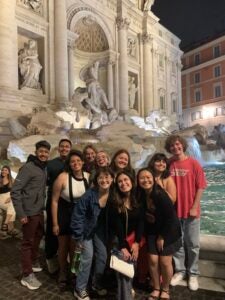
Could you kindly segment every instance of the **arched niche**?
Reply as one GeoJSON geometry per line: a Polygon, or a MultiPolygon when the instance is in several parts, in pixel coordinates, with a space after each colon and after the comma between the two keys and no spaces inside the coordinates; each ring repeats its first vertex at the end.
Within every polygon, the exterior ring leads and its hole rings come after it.
{"type": "Polygon", "coordinates": [[[114,65],[116,57],[115,44],[112,33],[108,25],[102,17],[93,9],[89,7],[78,7],[74,6],[69,8],[67,12],[67,24],[69,31],[78,36],[74,44],[74,86],[75,90],[78,86],[84,87],[85,83],[82,79],[81,72],[86,66],[90,66],[93,62],[98,60],[100,62],[99,67],[99,82],[106,93],[111,103],[114,101],[114,86],[113,79],[115,75],[115,70],[114,65]]]}
{"type": "Polygon", "coordinates": [[[69,30],[73,32],[77,31],[76,30],[77,22],[79,25],[80,20],[89,18],[90,19],[95,20],[96,24],[103,30],[104,34],[106,37],[110,51],[115,49],[115,44],[113,39],[113,35],[109,27],[103,19],[98,13],[91,8],[87,7],[80,8],[78,7],[73,9],[71,7],[67,15],[67,25],[69,30]]]}

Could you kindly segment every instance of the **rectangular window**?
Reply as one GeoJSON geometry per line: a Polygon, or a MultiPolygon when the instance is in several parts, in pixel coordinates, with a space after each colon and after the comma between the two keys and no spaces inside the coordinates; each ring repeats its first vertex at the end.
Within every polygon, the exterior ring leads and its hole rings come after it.
{"type": "Polygon", "coordinates": [[[221,97],[221,93],[222,95],[221,90],[221,85],[218,85],[214,87],[214,94],[215,98],[220,97],[221,97]]]}
{"type": "Polygon", "coordinates": [[[218,116],[225,115],[225,107],[219,107],[217,108],[216,108],[215,112],[215,116],[218,116]]]}
{"type": "Polygon", "coordinates": [[[219,108],[216,108],[215,112],[215,116],[221,116],[222,114],[222,107],[217,107],[219,108]]]}
{"type": "Polygon", "coordinates": [[[177,103],[176,99],[173,99],[172,102],[172,112],[175,113],[177,112],[177,103]]]}
{"type": "Polygon", "coordinates": [[[196,54],[194,59],[195,61],[195,65],[201,64],[200,63],[200,54],[196,54]]]}
{"type": "Polygon", "coordinates": [[[195,121],[196,119],[196,114],[194,113],[192,113],[191,116],[192,121],[195,121]]]}
{"type": "Polygon", "coordinates": [[[220,56],[220,46],[218,45],[219,46],[215,46],[213,49],[213,57],[216,58],[220,56]]]}
{"type": "Polygon", "coordinates": [[[161,54],[159,54],[159,65],[162,69],[164,67],[163,60],[163,55],[161,54]]]}
{"type": "Polygon", "coordinates": [[[195,83],[199,83],[200,81],[200,73],[195,73],[195,78],[194,76],[195,83]]]}
{"type": "Polygon", "coordinates": [[[195,101],[197,102],[201,101],[201,91],[200,90],[196,90],[195,93],[195,101]]]}
{"type": "Polygon", "coordinates": [[[198,112],[193,112],[191,115],[191,117],[192,121],[199,120],[197,119],[202,119],[202,112],[200,111],[196,111],[198,112]]]}
{"type": "Polygon", "coordinates": [[[160,96],[160,109],[165,110],[165,96],[160,96]]]}
{"type": "Polygon", "coordinates": [[[221,70],[220,66],[216,66],[214,69],[214,77],[220,77],[221,75],[221,70]]]}

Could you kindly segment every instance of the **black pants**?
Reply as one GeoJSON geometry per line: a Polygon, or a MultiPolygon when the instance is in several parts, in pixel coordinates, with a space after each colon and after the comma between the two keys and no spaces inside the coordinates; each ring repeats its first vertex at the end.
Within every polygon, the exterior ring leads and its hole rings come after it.
{"type": "Polygon", "coordinates": [[[57,236],[54,235],[52,229],[53,225],[52,220],[51,207],[49,204],[46,208],[47,218],[46,226],[45,241],[45,251],[46,259],[50,259],[54,257],[57,253],[58,249],[58,240],[57,236]]]}

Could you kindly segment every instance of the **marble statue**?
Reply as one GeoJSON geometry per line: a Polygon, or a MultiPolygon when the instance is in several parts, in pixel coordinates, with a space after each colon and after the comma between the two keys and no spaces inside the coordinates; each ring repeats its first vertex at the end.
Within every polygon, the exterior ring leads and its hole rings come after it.
{"type": "Polygon", "coordinates": [[[167,135],[172,133],[171,132],[175,129],[173,128],[177,128],[177,120],[172,116],[165,115],[161,110],[154,110],[149,113],[149,114],[145,119],[141,117],[135,116],[130,117],[137,126],[146,130],[147,131],[151,131],[155,133],[156,135],[161,136],[167,135]]]}
{"type": "Polygon", "coordinates": [[[85,82],[87,87],[88,95],[92,102],[92,106],[94,106],[97,110],[102,109],[106,109],[110,108],[110,106],[107,98],[105,93],[98,80],[98,73],[99,65],[99,61],[97,61],[92,65],[90,66],[88,70],[87,75],[85,82]]]}
{"type": "Polygon", "coordinates": [[[38,58],[37,43],[35,40],[29,40],[28,43],[24,43],[24,48],[19,50],[18,57],[18,63],[21,79],[20,77],[21,81],[20,88],[28,87],[29,88],[41,90],[41,85],[39,81],[39,77],[42,67],[40,63],[38,58]]]}
{"type": "Polygon", "coordinates": [[[35,11],[40,9],[41,4],[42,6],[42,1],[40,0],[29,0],[29,3],[30,5],[35,11]]]}
{"type": "Polygon", "coordinates": [[[129,36],[127,44],[127,54],[133,57],[137,56],[136,55],[136,40],[134,38],[130,38],[129,36]]]}
{"type": "Polygon", "coordinates": [[[145,0],[144,6],[143,10],[146,11],[152,10],[151,9],[152,5],[154,4],[155,0],[145,0]]]}
{"type": "Polygon", "coordinates": [[[134,108],[135,101],[136,95],[137,90],[138,92],[138,86],[137,88],[134,81],[135,79],[135,77],[129,77],[128,87],[129,103],[129,108],[132,109],[134,108]]]}
{"type": "Polygon", "coordinates": [[[27,134],[27,129],[21,124],[17,118],[15,119],[10,118],[8,121],[9,123],[9,127],[11,132],[14,138],[19,139],[23,137],[27,134]]]}
{"type": "Polygon", "coordinates": [[[20,4],[29,9],[31,9],[37,13],[41,13],[43,8],[43,0],[17,0],[20,4]]]}
{"type": "MultiPolygon", "coordinates": [[[[100,61],[96,61],[90,66],[84,68],[81,72],[81,77],[85,82],[87,88],[77,88],[72,98],[73,98],[75,106],[77,101],[81,103],[84,108],[88,111],[90,122],[90,129],[94,129],[98,128],[103,125],[108,124],[114,121],[118,117],[118,113],[115,109],[111,107],[109,103],[105,93],[98,80],[98,74],[100,61]]],[[[78,109],[79,114],[80,109],[78,109]]]]}

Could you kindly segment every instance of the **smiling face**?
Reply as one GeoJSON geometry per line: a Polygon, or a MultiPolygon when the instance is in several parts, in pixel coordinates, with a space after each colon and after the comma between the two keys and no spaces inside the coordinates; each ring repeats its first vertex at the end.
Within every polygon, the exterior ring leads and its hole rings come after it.
{"type": "Polygon", "coordinates": [[[147,170],[144,170],[140,172],[138,176],[138,182],[139,186],[145,190],[146,191],[151,191],[153,186],[154,182],[153,176],[151,172],[147,170]]]}
{"type": "Polygon", "coordinates": [[[67,155],[68,155],[71,149],[71,144],[69,142],[65,141],[64,141],[62,142],[61,142],[58,148],[58,150],[59,154],[62,159],[66,159],[67,155]]]}
{"type": "Polygon", "coordinates": [[[50,154],[50,150],[44,147],[42,147],[38,148],[35,152],[35,153],[38,159],[42,162],[46,162],[48,159],[50,154]]]}
{"type": "Polygon", "coordinates": [[[93,162],[95,160],[96,156],[96,152],[91,148],[87,148],[85,152],[85,160],[90,163],[91,162],[93,162]]]}
{"type": "Polygon", "coordinates": [[[110,187],[113,181],[113,180],[112,176],[108,173],[104,172],[101,172],[98,177],[97,179],[97,183],[99,187],[99,189],[105,191],[105,190],[109,190],[110,187]]]}
{"type": "Polygon", "coordinates": [[[119,154],[115,157],[115,164],[117,168],[122,170],[127,167],[129,162],[129,158],[127,154],[128,153],[123,152],[119,154]]]}
{"type": "Polygon", "coordinates": [[[8,169],[3,167],[1,170],[1,177],[8,177],[9,175],[9,170],[8,169]]]}
{"type": "Polygon", "coordinates": [[[120,174],[122,175],[119,175],[117,179],[117,183],[119,190],[123,193],[129,193],[132,189],[133,186],[130,177],[125,174],[120,174]]]}
{"type": "Polygon", "coordinates": [[[154,163],[154,171],[157,173],[162,173],[166,170],[167,166],[166,161],[162,159],[158,159],[160,160],[156,160],[154,163]]]}
{"type": "Polygon", "coordinates": [[[179,157],[183,155],[184,155],[184,151],[182,143],[178,140],[175,141],[175,142],[170,145],[170,153],[177,157],[179,157]]]}
{"type": "Polygon", "coordinates": [[[80,157],[76,155],[72,155],[70,159],[69,165],[73,173],[80,173],[82,171],[83,163],[83,162],[80,157]]]}
{"type": "Polygon", "coordinates": [[[104,167],[109,165],[109,160],[107,154],[103,151],[101,151],[97,153],[96,158],[96,162],[99,167],[104,167]]]}

